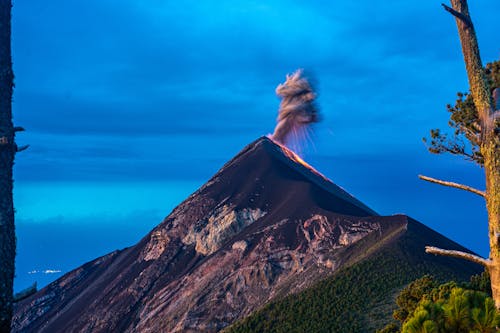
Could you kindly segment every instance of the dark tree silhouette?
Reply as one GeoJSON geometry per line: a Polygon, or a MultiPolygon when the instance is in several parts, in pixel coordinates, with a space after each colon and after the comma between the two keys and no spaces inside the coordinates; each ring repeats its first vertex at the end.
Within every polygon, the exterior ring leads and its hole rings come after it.
{"type": "Polygon", "coordinates": [[[14,140],[15,132],[12,121],[12,106],[13,76],[11,56],[11,10],[12,4],[11,0],[0,0],[0,333],[10,332],[13,298],[13,282],[15,270],[15,256],[16,244],[12,190],[13,186],[12,173],[14,158],[17,148],[14,140]]]}

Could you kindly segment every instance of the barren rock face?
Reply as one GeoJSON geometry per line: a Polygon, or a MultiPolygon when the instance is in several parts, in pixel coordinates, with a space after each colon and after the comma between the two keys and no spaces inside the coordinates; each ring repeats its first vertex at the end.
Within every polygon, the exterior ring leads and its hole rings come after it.
{"type": "Polygon", "coordinates": [[[215,212],[207,218],[196,222],[190,229],[188,234],[184,237],[183,242],[186,245],[195,244],[195,250],[199,253],[205,255],[210,255],[216,251],[224,244],[226,240],[240,232],[243,229],[267,213],[258,209],[245,208],[241,210],[235,210],[233,206],[225,205],[213,211],[215,212]]]}
{"type": "Polygon", "coordinates": [[[245,251],[247,249],[248,245],[246,241],[242,240],[241,241],[237,241],[232,245],[232,249],[235,250],[245,251]]]}
{"type": "MultiPolygon", "coordinates": [[[[258,308],[277,295],[300,290],[321,277],[328,276],[344,263],[338,252],[351,246],[367,235],[373,234],[373,240],[378,239],[382,229],[380,223],[370,218],[364,219],[315,215],[303,221],[284,220],[269,227],[241,231],[236,241],[221,248],[180,279],[157,291],[144,305],[137,328],[140,332],[154,331],[158,328],[155,323],[159,316],[163,320],[162,329],[171,332],[217,331],[228,324],[258,308]],[[350,244],[342,243],[339,239],[349,240],[350,244]],[[353,237],[357,232],[360,237],[353,237]]],[[[400,227],[404,225],[404,221],[394,218],[392,227],[400,227]]]]}
{"type": "Polygon", "coordinates": [[[145,248],[141,254],[143,260],[148,261],[158,259],[162,255],[165,250],[167,245],[170,240],[170,238],[167,233],[164,229],[155,231],[150,234],[150,240],[145,248]]]}
{"type": "Polygon", "coordinates": [[[293,154],[266,138],[261,138],[247,147],[226,165],[206,184],[190,196],[136,245],[92,261],[69,273],[16,306],[13,328],[15,332],[216,332],[264,305],[274,298],[297,292],[357,261],[404,233],[409,222],[405,216],[381,217],[343,190],[297,159],[290,158],[293,154]]]}

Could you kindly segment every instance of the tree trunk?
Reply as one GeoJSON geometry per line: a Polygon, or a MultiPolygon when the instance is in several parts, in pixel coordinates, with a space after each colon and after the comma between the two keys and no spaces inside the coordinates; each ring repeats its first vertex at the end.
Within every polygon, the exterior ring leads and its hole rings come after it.
{"type": "Polygon", "coordinates": [[[16,147],[14,140],[14,130],[12,120],[12,104],[13,76],[11,56],[11,9],[12,5],[11,0],[0,0],[0,333],[10,332],[12,314],[13,288],[13,282],[15,270],[15,255],[16,243],[14,221],[14,215],[12,191],[13,184],[12,177],[12,170],[16,147]]]}
{"type": "Polygon", "coordinates": [[[490,274],[492,291],[496,306],[500,309],[500,189],[500,136],[496,133],[495,110],[491,92],[487,82],[479,51],[478,42],[469,12],[466,0],[451,0],[452,8],[444,7],[455,17],[458,30],[471,93],[477,110],[481,126],[481,142],[480,149],[484,159],[484,167],[486,182],[485,198],[488,215],[490,254],[490,262],[487,267],[490,274]]]}
{"type": "Polygon", "coordinates": [[[492,291],[496,306],[500,309],[500,220],[500,145],[498,136],[493,131],[485,137],[485,141],[481,147],[481,152],[484,157],[484,165],[486,180],[486,205],[488,213],[489,234],[490,252],[490,262],[489,269],[492,291]]]}

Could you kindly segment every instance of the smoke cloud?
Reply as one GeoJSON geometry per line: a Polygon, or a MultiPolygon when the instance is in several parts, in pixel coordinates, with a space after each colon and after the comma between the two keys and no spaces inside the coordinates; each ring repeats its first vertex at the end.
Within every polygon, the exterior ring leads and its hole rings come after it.
{"type": "Polygon", "coordinates": [[[314,102],[317,96],[309,80],[305,77],[302,68],[295,72],[286,76],[286,81],[276,87],[276,94],[282,99],[278,113],[277,124],[272,135],[272,139],[284,145],[286,145],[292,137],[301,138],[306,132],[309,125],[320,121],[319,117],[318,110],[314,102]]]}

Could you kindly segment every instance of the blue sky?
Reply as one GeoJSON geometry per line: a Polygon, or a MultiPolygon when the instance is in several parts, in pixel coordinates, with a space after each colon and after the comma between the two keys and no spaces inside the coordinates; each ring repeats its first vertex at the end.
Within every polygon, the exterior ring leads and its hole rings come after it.
{"type": "MultiPolygon", "coordinates": [[[[273,131],[279,101],[273,91],[289,72],[302,67],[312,73],[319,84],[319,106],[323,115],[303,153],[305,160],[381,214],[406,213],[482,255],[487,255],[486,217],[482,200],[471,195],[417,180],[419,173],[483,187],[482,170],[458,158],[428,154],[421,140],[431,128],[446,127],[448,116],[444,105],[454,101],[456,92],[468,89],[454,19],[441,8],[439,1],[234,1],[91,0],[87,1],[53,0],[40,2],[13,1],[13,55],[16,84],[14,99],[14,121],[28,130],[17,137],[20,144],[31,144],[30,150],[18,155],[15,168],[15,192],[19,244],[17,289],[35,278],[44,283],[57,276],[26,275],[28,271],[51,269],[63,272],[106,252],[135,243],[175,206],[249,142],[273,131]]],[[[498,0],[470,1],[484,63],[500,58],[497,30],[498,0]]]]}

